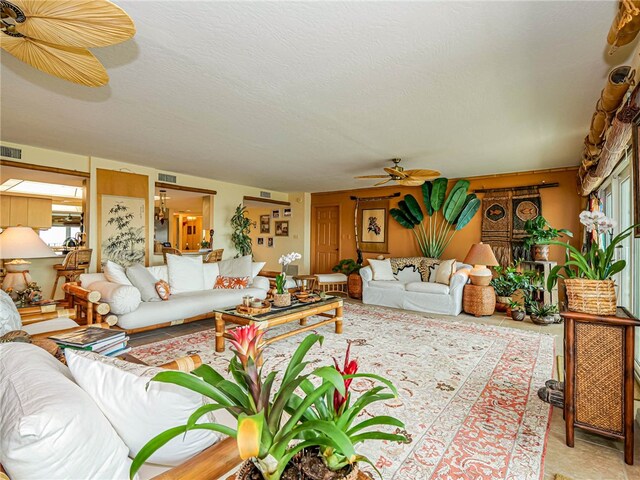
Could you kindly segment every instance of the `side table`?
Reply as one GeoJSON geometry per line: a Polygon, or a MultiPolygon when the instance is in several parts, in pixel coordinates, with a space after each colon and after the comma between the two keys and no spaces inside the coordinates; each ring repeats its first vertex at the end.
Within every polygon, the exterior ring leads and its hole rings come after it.
{"type": "Polygon", "coordinates": [[[491,286],[483,286],[468,284],[464,286],[463,299],[463,312],[476,316],[475,317],[492,315],[495,310],[496,300],[495,289],[491,286]]]}

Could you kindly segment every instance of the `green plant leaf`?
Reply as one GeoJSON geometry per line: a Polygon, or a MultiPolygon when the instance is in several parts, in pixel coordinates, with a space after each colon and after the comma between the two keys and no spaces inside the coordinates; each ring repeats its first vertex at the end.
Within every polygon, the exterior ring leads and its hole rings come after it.
{"type": "Polygon", "coordinates": [[[347,460],[351,462],[355,460],[356,454],[352,441],[344,432],[328,421],[319,420],[302,423],[295,428],[279,442],[279,446],[286,445],[299,434],[306,431],[313,431],[321,433],[332,440],[335,444],[336,449],[341,455],[345,456],[347,460]]]}
{"type": "Polygon", "coordinates": [[[434,211],[438,212],[443,205],[445,200],[446,191],[448,184],[448,179],[443,177],[433,180],[433,187],[431,193],[431,205],[434,211]]]}
{"type": "Polygon", "coordinates": [[[219,404],[205,404],[194,411],[189,417],[185,426],[187,430],[191,430],[200,418],[208,413],[223,409],[227,409],[230,407],[226,407],[219,404]]]}
{"type": "Polygon", "coordinates": [[[404,198],[405,203],[409,211],[413,217],[417,221],[414,223],[419,223],[423,221],[424,215],[417,201],[413,195],[407,194],[404,198]]]}
{"type": "Polygon", "coordinates": [[[355,444],[368,440],[384,440],[396,442],[401,443],[406,443],[407,441],[406,437],[402,435],[383,432],[364,432],[364,433],[351,437],[351,440],[355,446],[355,444]]]}
{"type": "Polygon", "coordinates": [[[431,204],[431,194],[433,187],[433,185],[431,181],[424,183],[421,188],[423,195],[423,201],[425,208],[427,216],[432,216],[434,212],[433,208],[431,204]]]}
{"type": "Polygon", "coordinates": [[[392,217],[403,227],[407,229],[413,229],[416,225],[408,218],[407,218],[403,211],[398,208],[392,208],[389,212],[392,217]]]}
{"type": "Polygon", "coordinates": [[[237,406],[226,394],[216,387],[211,385],[195,375],[188,374],[183,372],[169,371],[164,371],[155,375],[152,379],[152,381],[175,384],[209,397],[223,405],[233,407],[237,406]]]}
{"type": "Polygon", "coordinates": [[[466,188],[468,186],[469,182],[465,180],[459,180],[453,188],[446,200],[443,207],[443,213],[444,217],[449,223],[453,224],[461,212],[465,204],[467,195],[466,188]]]}
{"type": "Polygon", "coordinates": [[[456,231],[460,230],[466,226],[471,220],[477,212],[482,204],[475,194],[469,194],[474,196],[467,199],[466,203],[456,221],[455,229],[456,231]]]}
{"type": "Polygon", "coordinates": [[[416,217],[414,217],[409,208],[404,200],[402,200],[398,202],[398,207],[399,209],[408,220],[414,225],[416,225],[420,223],[416,217]]]}
{"type": "Polygon", "coordinates": [[[324,337],[316,334],[311,334],[304,338],[290,359],[288,366],[283,377],[282,384],[286,384],[291,378],[291,372],[295,369],[297,365],[301,363],[308,352],[315,343],[319,343],[320,345],[323,343],[324,337]]]}
{"type": "Polygon", "coordinates": [[[351,428],[347,433],[350,436],[359,431],[372,426],[382,425],[386,425],[395,426],[400,428],[404,428],[405,426],[403,422],[393,417],[389,416],[376,416],[360,423],[351,428]]]}

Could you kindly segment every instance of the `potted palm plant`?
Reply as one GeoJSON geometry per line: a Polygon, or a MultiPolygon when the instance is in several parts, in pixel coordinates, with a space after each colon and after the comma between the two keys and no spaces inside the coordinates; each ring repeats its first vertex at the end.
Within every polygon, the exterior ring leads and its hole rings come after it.
{"type": "Polygon", "coordinates": [[[626,260],[614,260],[615,249],[622,241],[628,237],[637,225],[632,225],[615,236],[611,232],[617,223],[599,211],[593,212],[584,210],[580,215],[580,222],[584,225],[587,232],[596,232],[600,235],[610,234],[610,240],[605,248],[595,240],[584,253],[567,243],[556,241],[549,241],[548,243],[562,246],[567,249],[565,264],[556,266],[551,270],[546,287],[551,290],[559,278],[563,278],[566,290],[568,308],[573,311],[601,315],[616,315],[617,301],[613,276],[623,270],[626,266],[626,260]]]}
{"type": "Polygon", "coordinates": [[[274,386],[278,372],[263,373],[263,369],[256,366],[261,363],[264,330],[253,324],[230,331],[233,356],[228,365],[232,380],[228,380],[208,365],[203,365],[190,373],[168,371],[157,374],[152,381],[176,384],[209,397],[213,401],[197,409],[191,416],[186,425],[175,427],[160,434],[149,441],[133,460],[130,472],[132,478],[149,456],[172,439],[192,429],[212,430],[236,438],[240,457],[245,461],[236,477],[237,480],[278,480],[296,471],[296,479],[330,478],[336,480],[352,480],[356,478],[359,462],[372,463],[369,459],[356,452],[356,445],[369,440],[381,440],[407,442],[403,423],[393,417],[368,415],[362,420],[359,415],[365,407],[375,402],[386,401],[397,396],[396,388],[387,380],[377,375],[358,372],[357,362],[349,360],[348,349],[344,366],[341,370],[336,364],[317,367],[309,373],[303,373],[309,363],[303,360],[315,343],[322,343],[323,337],[313,334],[305,337],[292,355],[278,388],[274,386]],[[237,421],[235,429],[216,423],[197,423],[204,415],[220,409],[228,411],[237,421]],[[357,399],[351,398],[350,385],[354,378],[366,378],[379,385],[365,392],[357,399]],[[380,431],[380,427],[394,427],[401,433],[380,431]],[[305,468],[312,469],[321,476],[305,474],[305,468]]]}
{"type": "Polygon", "coordinates": [[[532,256],[535,261],[548,261],[549,255],[549,241],[554,240],[564,234],[569,237],[573,237],[573,233],[566,229],[558,229],[552,228],[546,219],[542,216],[537,216],[536,218],[527,220],[524,225],[524,229],[528,236],[524,239],[524,246],[531,252],[532,256]]]}
{"type": "Polygon", "coordinates": [[[348,292],[348,296],[351,298],[361,299],[362,295],[362,280],[359,274],[360,269],[364,266],[360,263],[358,263],[352,259],[342,259],[339,263],[332,268],[333,272],[341,273],[347,276],[348,280],[347,286],[348,292]]]}

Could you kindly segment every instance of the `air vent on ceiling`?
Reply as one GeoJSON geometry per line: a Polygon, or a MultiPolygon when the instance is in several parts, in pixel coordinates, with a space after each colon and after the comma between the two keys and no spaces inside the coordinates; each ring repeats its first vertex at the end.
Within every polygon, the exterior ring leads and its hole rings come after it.
{"type": "Polygon", "coordinates": [[[22,151],[21,149],[3,146],[0,146],[0,156],[17,159],[21,159],[21,155],[22,151]]]}
{"type": "Polygon", "coordinates": [[[266,191],[260,191],[260,197],[263,198],[271,198],[271,193],[266,191]]]}
{"type": "Polygon", "coordinates": [[[171,175],[162,173],[159,173],[158,176],[159,181],[163,182],[172,183],[177,183],[177,178],[175,175],[171,175]]]}

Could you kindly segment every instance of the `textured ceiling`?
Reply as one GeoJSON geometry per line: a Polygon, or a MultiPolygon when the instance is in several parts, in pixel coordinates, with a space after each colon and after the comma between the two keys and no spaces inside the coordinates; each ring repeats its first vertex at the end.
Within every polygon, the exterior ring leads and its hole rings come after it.
{"type": "Polygon", "coordinates": [[[616,2],[556,2],[291,3],[115,1],[133,17],[138,32],[132,41],[95,51],[112,77],[109,85],[98,90],[77,86],[39,72],[2,53],[2,140],[101,157],[281,191],[321,191],[367,186],[373,182],[352,180],[353,175],[377,173],[389,157],[404,157],[406,168],[434,168],[451,177],[576,165],[595,101],[610,68],[629,61],[632,47],[620,50],[612,57],[607,57],[605,38],[616,9],[616,2]]]}

